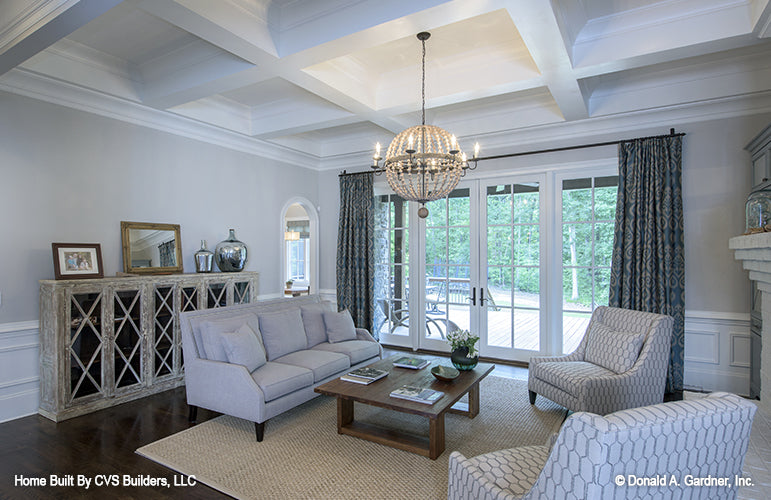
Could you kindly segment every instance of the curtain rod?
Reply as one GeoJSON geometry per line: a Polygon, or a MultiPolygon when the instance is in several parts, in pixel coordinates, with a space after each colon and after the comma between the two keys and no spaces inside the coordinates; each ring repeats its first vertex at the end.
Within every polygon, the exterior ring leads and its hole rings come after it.
{"type": "MultiPolygon", "coordinates": [[[[676,133],[674,128],[670,128],[669,134],[665,134],[652,136],[595,143],[547,149],[529,151],[499,155],[483,157],[476,159],[479,161],[506,158],[530,155],[565,151],[572,150],[606,146],[614,145],[641,140],[675,137],[681,137],[687,135],[684,133],[676,133]]],[[[338,175],[343,176],[369,173],[368,171],[361,172],[347,173],[345,170],[338,175]]]]}
{"type": "Polygon", "coordinates": [[[555,148],[514,153],[477,158],[479,161],[513,157],[564,151],[589,148],[623,144],[624,143],[640,140],[654,139],[674,137],[681,137],[687,135],[684,133],[675,133],[675,129],[671,128],[669,134],[665,134],[638,138],[610,141],[605,142],[555,148]]]}
{"type": "Polygon", "coordinates": [[[360,175],[373,173],[372,169],[371,171],[353,172],[349,173],[344,170],[338,175],[341,176],[347,176],[360,175]]]}

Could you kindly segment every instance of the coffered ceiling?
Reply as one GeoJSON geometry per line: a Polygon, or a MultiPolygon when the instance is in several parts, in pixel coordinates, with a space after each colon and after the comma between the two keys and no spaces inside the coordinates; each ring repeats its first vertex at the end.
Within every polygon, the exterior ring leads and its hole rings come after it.
{"type": "Polygon", "coordinates": [[[428,30],[426,79],[427,121],[452,131],[467,150],[476,139],[490,152],[510,144],[543,141],[568,129],[601,123],[608,130],[651,113],[687,109],[705,114],[725,111],[726,102],[746,107],[771,106],[771,7],[766,0],[150,0],[3,0],[0,4],[0,89],[314,168],[366,165],[376,140],[386,145],[395,134],[420,120],[420,44],[414,34],[428,30]]]}

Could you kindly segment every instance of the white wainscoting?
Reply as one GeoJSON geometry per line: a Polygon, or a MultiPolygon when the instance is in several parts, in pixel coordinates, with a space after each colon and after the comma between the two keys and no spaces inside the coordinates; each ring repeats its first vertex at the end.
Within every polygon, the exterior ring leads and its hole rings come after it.
{"type": "Polygon", "coordinates": [[[749,392],[750,330],[750,321],[749,314],[727,313],[704,311],[685,311],[685,351],[684,386],[686,390],[731,392],[746,396],[749,392]]]}
{"type": "Polygon", "coordinates": [[[0,422],[2,422],[37,413],[39,405],[39,340],[38,321],[29,321],[24,322],[0,324],[0,422]]]}

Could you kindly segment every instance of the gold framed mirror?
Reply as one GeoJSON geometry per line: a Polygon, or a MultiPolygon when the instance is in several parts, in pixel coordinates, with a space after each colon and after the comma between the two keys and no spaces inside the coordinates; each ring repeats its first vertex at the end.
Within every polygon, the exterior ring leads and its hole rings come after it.
{"type": "Polygon", "coordinates": [[[134,274],[160,274],[183,273],[180,232],[180,226],[176,224],[148,223],[121,221],[121,231],[123,254],[123,267],[125,273],[134,274]]]}

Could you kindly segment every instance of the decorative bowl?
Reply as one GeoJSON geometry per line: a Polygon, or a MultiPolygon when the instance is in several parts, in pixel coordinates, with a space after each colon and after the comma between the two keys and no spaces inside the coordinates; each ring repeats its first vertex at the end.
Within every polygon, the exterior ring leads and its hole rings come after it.
{"type": "Polygon", "coordinates": [[[431,372],[434,377],[441,381],[451,381],[458,377],[460,373],[458,369],[448,366],[438,365],[431,368],[431,372]]]}

